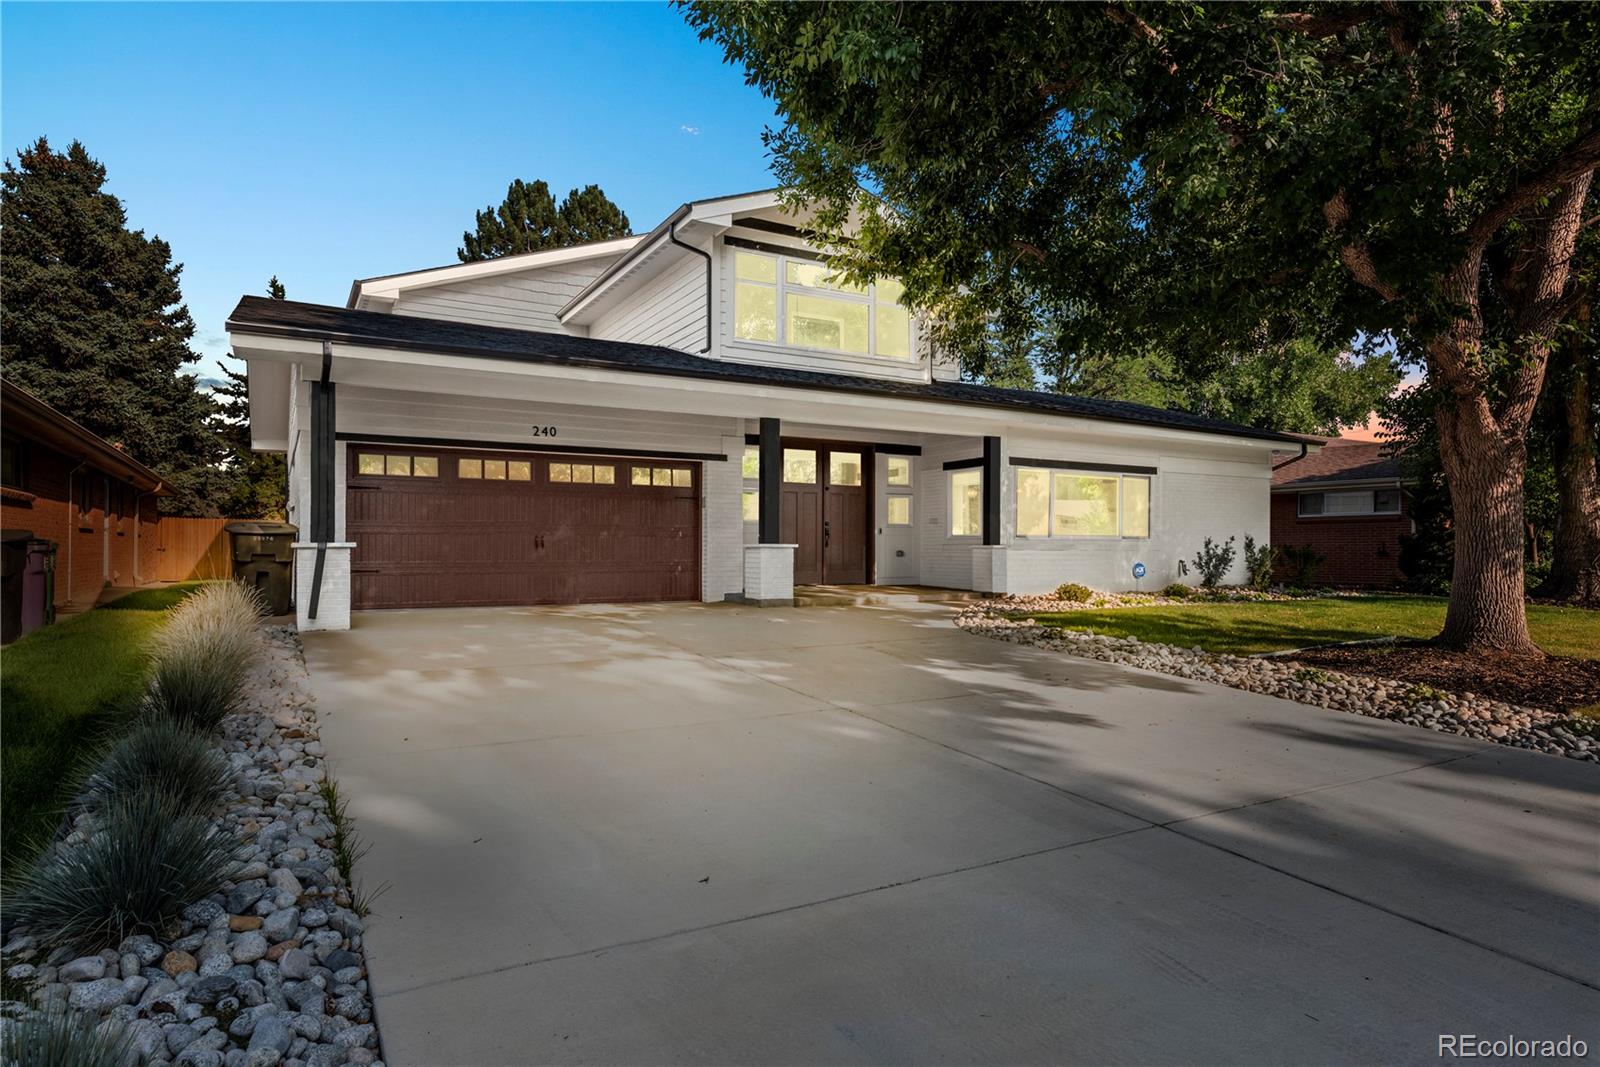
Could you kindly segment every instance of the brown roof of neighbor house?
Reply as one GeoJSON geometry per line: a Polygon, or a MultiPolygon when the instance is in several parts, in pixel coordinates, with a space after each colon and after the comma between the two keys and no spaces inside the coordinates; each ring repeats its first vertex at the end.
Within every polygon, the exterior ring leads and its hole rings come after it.
{"type": "Polygon", "coordinates": [[[1400,457],[1391,453],[1392,446],[1381,442],[1346,440],[1335,438],[1326,441],[1322,450],[1304,455],[1292,454],[1274,464],[1272,483],[1274,488],[1338,482],[1397,482],[1403,477],[1400,457]]]}
{"type": "Polygon", "coordinates": [[[94,468],[126,481],[142,491],[170,495],[160,474],[129,456],[119,448],[55,409],[11,381],[0,378],[0,418],[7,433],[38,441],[66,455],[76,458],[94,468]]]}

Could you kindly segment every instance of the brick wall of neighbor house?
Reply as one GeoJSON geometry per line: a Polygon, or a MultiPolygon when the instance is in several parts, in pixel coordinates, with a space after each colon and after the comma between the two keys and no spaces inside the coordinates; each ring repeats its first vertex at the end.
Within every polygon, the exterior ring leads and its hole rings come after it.
{"type": "MultiPolygon", "coordinates": [[[[113,495],[112,523],[107,528],[106,485],[132,494],[132,489],[94,469],[77,470],[79,461],[30,441],[25,450],[23,491],[32,501],[10,492],[0,502],[0,524],[9,529],[24,529],[58,544],[55,604],[92,602],[112,575],[131,585],[134,559],[133,526],[131,519],[118,522],[116,512],[117,498],[113,495]],[[77,506],[87,479],[89,509],[82,513],[77,506]],[[109,574],[106,544],[110,544],[109,574]]],[[[146,501],[154,518],[154,501],[146,501]]]]}
{"type": "Polygon", "coordinates": [[[1404,580],[1398,565],[1399,537],[1410,532],[1409,498],[1402,494],[1401,513],[1397,515],[1305,518],[1298,517],[1298,494],[1291,492],[1272,494],[1272,543],[1280,548],[1309,545],[1326,559],[1317,573],[1318,583],[1340,586],[1394,587],[1404,580]]]}

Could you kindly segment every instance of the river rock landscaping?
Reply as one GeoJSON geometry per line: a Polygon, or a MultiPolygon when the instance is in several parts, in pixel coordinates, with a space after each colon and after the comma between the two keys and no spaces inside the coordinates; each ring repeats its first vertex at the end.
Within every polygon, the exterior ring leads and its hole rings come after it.
{"type": "MultiPolygon", "coordinates": [[[[382,1064],[363,954],[364,905],[348,876],[354,848],[336,792],[331,791],[298,639],[292,628],[264,627],[262,647],[217,738],[231,772],[231,794],[211,817],[215,832],[235,849],[231,876],[159,930],[137,933],[101,947],[65,944],[25,925],[11,931],[3,947],[7,1029],[63,1011],[88,1016],[99,1034],[126,1040],[132,1062],[200,1067],[323,1067],[382,1064]]],[[[100,830],[99,815],[80,810],[55,850],[84,849],[100,830]]]]}
{"type": "Polygon", "coordinates": [[[1600,737],[1592,736],[1588,727],[1561,712],[1504,702],[1464,692],[1447,692],[1411,682],[1330,670],[1283,656],[1247,656],[1209,653],[1198,647],[1186,648],[1045,625],[1019,615],[1039,611],[1058,612],[1152,602],[1147,598],[1100,594],[1090,603],[1063,602],[1053,597],[1021,597],[971,602],[960,606],[955,621],[962,629],[988,637],[1237,688],[1340,711],[1396,721],[1434,731],[1452,733],[1589,762],[1600,762],[1600,737]]]}

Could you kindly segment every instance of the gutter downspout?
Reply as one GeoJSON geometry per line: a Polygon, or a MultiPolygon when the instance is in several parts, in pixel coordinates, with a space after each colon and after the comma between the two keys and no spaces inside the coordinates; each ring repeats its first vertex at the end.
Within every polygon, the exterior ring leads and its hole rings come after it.
{"type": "Polygon", "coordinates": [[[676,233],[677,219],[668,226],[668,236],[669,242],[704,258],[706,265],[706,343],[698,354],[705,355],[711,350],[712,344],[713,316],[713,297],[712,256],[707,252],[678,239],[676,233]]]}
{"type": "MultiPolygon", "coordinates": [[[[328,541],[331,537],[331,493],[327,502],[321,499],[323,492],[321,466],[332,463],[332,457],[323,455],[331,441],[319,450],[318,443],[326,428],[321,425],[313,425],[313,524],[317,545],[308,614],[310,621],[317,618],[328,541]],[[317,462],[318,457],[323,458],[323,465],[317,462]]],[[[332,350],[331,341],[324,339],[322,351],[322,371],[313,406],[313,418],[324,423],[327,418],[328,399],[327,392],[330,386],[332,350]]]]}

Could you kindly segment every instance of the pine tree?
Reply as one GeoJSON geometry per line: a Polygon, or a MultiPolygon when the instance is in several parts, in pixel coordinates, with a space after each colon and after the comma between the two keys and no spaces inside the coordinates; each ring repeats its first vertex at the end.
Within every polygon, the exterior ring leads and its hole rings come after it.
{"type": "Polygon", "coordinates": [[[476,212],[474,232],[465,232],[457,257],[463,262],[472,262],[629,235],[630,225],[627,216],[596,184],[571,190],[558,208],[548,184],[541,179],[528,184],[519,179],[512,182],[501,205],[476,212]]]}
{"type": "MultiPolygon", "coordinates": [[[[213,389],[220,409],[214,427],[227,452],[226,469],[230,480],[223,510],[228,517],[281,519],[286,516],[287,490],[285,458],[282,454],[254,451],[251,446],[249,422],[248,373],[235,371],[224,364],[222,370],[226,380],[213,389]]],[[[286,289],[275,274],[266,285],[267,295],[274,300],[286,300],[286,289]]]]}
{"type": "Polygon", "coordinates": [[[210,496],[219,482],[220,445],[208,424],[217,406],[182,367],[198,358],[190,345],[196,328],[179,290],[180,271],[166,241],[128,228],[122,202],[103,190],[107,170],[78,141],[59,154],[42,137],[6,164],[0,179],[0,287],[0,368],[7,377],[160,472],[177,494],[162,501],[163,510],[201,515],[215,508],[210,496]]]}

